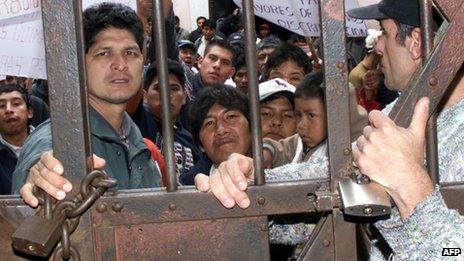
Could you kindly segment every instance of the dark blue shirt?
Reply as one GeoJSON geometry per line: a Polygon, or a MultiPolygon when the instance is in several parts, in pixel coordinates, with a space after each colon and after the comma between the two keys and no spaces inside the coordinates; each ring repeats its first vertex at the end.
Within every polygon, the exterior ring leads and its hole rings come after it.
{"type": "Polygon", "coordinates": [[[197,174],[201,173],[209,176],[212,165],[213,165],[211,159],[205,154],[207,153],[203,153],[202,156],[198,162],[186,173],[180,175],[179,180],[182,185],[194,185],[194,179],[197,174]]]}
{"type": "MultiPolygon", "coordinates": [[[[195,163],[201,156],[201,152],[194,142],[192,136],[180,123],[176,123],[173,129],[174,133],[174,148],[176,164],[179,171],[179,175],[189,171],[193,167],[195,163]]],[[[154,142],[158,148],[162,151],[163,146],[162,125],[145,107],[141,101],[138,107],[136,113],[131,117],[140,130],[143,137],[148,139],[154,142]]]]}

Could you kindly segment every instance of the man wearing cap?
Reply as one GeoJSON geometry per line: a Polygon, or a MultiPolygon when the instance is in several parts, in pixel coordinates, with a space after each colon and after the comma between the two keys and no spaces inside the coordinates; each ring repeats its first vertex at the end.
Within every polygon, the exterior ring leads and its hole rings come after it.
{"type": "MultiPolygon", "coordinates": [[[[423,165],[424,161],[425,127],[428,117],[428,99],[421,99],[416,105],[410,126],[406,129],[396,126],[387,116],[376,110],[369,114],[370,126],[366,127],[363,134],[356,142],[358,149],[353,150],[353,157],[361,172],[385,187],[397,206],[390,219],[375,224],[393,251],[397,260],[437,260],[442,258],[443,248],[464,248],[464,219],[457,211],[448,209],[443,200],[438,187],[434,187],[423,165]]],[[[380,20],[383,33],[377,41],[374,47],[376,53],[381,56],[381,67],[385,76],[385,84],[389,89],[401,91],[406,90],[409,81],[417,68],[421,65],[423,56],[418,1],[385,0],[377,4],[348,11],[349,15],[356,18],[380,20]]],[[[455,182],[464,180],[464,116],[464,78],[461,70],[454,82],[454,89],[445,100],[437,121],[439,157],[440,182],[455,182]]],[[[245,192],[247,186],[246,179],[252,175],[252,159],[235,154],[227,162],[223,162],[209,177],[196,176],[196,184],[199,189],[206,190],[213,186],[212,190],[225,207],[232,207],[231,199],[244,209],[251,203],[245,192]],[[235,191],[219,181],[226,174],[232,178],[235,191]]],[[[301,178],[299,173],[304,171],[316,174],[329,171],[327,159],[300,165],[300,170],[296,165],[293,172],[279,173],[286,179],[301,178]]],[[[388,106],[383,112],[388,112],[392,106],[388,106]]]]}
{"type": "Polygon", "coordinates": [[[188,40],[180,40],[179,42],[178,40],[179,54],[179,59],[187,65],[194,73],[198,73],[198,71],[196,67],[195,68],[195,64],[197,60],[197,53],[196,48],[194,44],[188,40]]]}

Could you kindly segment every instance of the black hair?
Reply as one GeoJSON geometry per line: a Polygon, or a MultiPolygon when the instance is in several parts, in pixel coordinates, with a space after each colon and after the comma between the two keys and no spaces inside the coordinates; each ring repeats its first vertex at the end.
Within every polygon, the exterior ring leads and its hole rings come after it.
{"type": "MultiPolygon", "coordinates": [[[[181,85],[184,89],[185,81],[185,73],[184,69],[181,64],[177,61],[176,61],[169,59],[167,61],[168,73],[174,75],[178,78],[181,85]]],[[[149,86],[153,82],[154,78],[158,76],[157,64],[158,63],[155,62],[151,63],[146,72],[144,78],[143,86],[145,90],[148,90],[149,86]]]]}
{"type": "Polygon", "coordinates": [[[246,61],[245,55],[242,53],[238,54],[240,55],[235,56],[235,58],[233,60],[234,68],[236,69],[232,78],[236,77],[235,76],[235,75],[240,68],[244,66],[247,66],[246,61]]]}
{"type": "Polygon", "coordinates": [[[295,94],[295,98],[300,98],[304,99],[311,98],[315,98],[320,99],[323,103],[325,100],[325,91],[324,78],[324,74],[322,70],[317,70],[306,75],[300,83],[296,89],[295,94]]]}
{"type": "Polygon", "coordinates": [[[213,20],[209,19],[208,20],[207,19],[203,25],[203,28],[207,27],[211,27],[210,28],[215,30],[216,28],[216,24],[213,20]]]}
{"type": "Polygon", "coordinates": [[[104,2],[100,4],[91,6],[84,11],[83,16],[84,39],[85,51],[87,53],[91,46],[94,44],[96,36],[102,31],[109,28],[124,29],[132,33],[141,51],[143,50],[143,45],[144,41],[143,36],[143,26],[142,22],[134,10],[127,6],[121,4],[109,3],[104,2]]]}
{"type": "Polygon", "coordinates": [[[179,17],[176,15],[175,16],[175,22],[179,23],[180,21],[179,17]]]}
{"type": "Polygon", "coordinates": [[[200,16],[196,19],[196,23],[197,22],[201,19],[207,20],[206,17],[202,16],[200,16]]]}
{"type": "Polygon", "coordinates": [[[238,110],[244,115],[250,124],[249,112],[248,97],[236,88],[223,84],[216,84],[211,86],[203,88],[197,93],[196,98],[190,110],[192,135],[197,142],[201,145],[199,141],[199,136],[201,127],[210,109],[216,104],[220,105],[229,110],[238,110]]]}
{"type": "Polygon", "coordinates": [[[232,58],[234,58],[236,54],[236,50],[230,43],[225,40],[221,39],[214,39],[210,41],[209,41],[205,48],[204,55],[208,54],[211,48],[215,46],[217,46],[223,49],[225,49],[231,52],[232,54],[232,58]]]}
{"type": "Polygon", "coordinates": [[[311,60],[302,49],[298,47],[291,44],[285,43],[281,43],[269,56],[265,68],[266,75],[269,75],[270,70],[277,68],[282,64],[288,61],[294,61],[297,65],[303,69],[305,75],[311,72],[312,70],[311,60]]]}
{"type": "Polygon", "coordinates": [[[6,93],[10,93],[16,91],[20,93],[23,100],[25,101],[27,109],[31,108],[31,105],[29,95],[26,89],[19,84],[15,83],[11,83],[9,84],[1,84],[0,87],[0,94],[6,93]]]}

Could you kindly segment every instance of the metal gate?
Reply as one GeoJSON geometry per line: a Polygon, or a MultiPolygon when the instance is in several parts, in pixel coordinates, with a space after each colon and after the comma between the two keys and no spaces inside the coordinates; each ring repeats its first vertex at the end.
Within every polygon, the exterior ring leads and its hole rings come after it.
{"type": "MultiPolygon", "coordinates": [[[[345,221],[341,208],[337,187],[339,181],[348,177],[351,171],[351,152],[349,129],[347,67],[346,62],[344,0],[320,0],[320,6],[327,96],[330,167],[330,178],[325,179],[266,184],[261,166],[257,88],[250,88],[253,142],[253,156],[255,160],[255,169],[263,175],[256,175],[255,186],[248,188],[252,206],[244,210],[236,208],[230,210],[224,209],[211,194],[203,194],[190,187],[177,188],[173,158],[172,135],[165,135],[169,183],[167,189],[122,190],[104,194],[80,219],[80,224],[71,237],[72,246],[79,252],[82,260],[269,260],[268,228],[267,215],[292,213],[317,212],[321,218],[299,259],[309,260],[355,260],[365,258],[362,230],[357,236],[355,223],[345,221]]],[[[81,1],[42,0],[47,60],[47,71],[49,76],[51,113],[54,150],[64,165],[67,177],[72,182],[74,190],[68,197],[76,195],[80,182],[91,170],[86,98],[81,21],[81,1]]],[[[431,112],[435,109],[457,72],[461,69],[464,58],[464,46],[461,41],[464,34],[464,0],[421,0],[421,11],[427,55],[422,68],[418,70],[409,83],[410,89],[403,94],[390,115],[399,125],[406,126],[412,114],[413,106],[419,97],[428,95],[431,99],[431,112]],[[443,16],[445,21],[442,25],[434,45],[431,37],[430,24],[432,4],[443,16]]],[[[24,205],[18,196],[1,196],[0,201],[0,260],[22,259],[24,255],[12,252],[10,236],[26,216],[32,215],[36,211],[24,205]]],[[[257,86],[253,0],[243,0],[244,20],[246,27],[246,54],[250,86],[257,86]]],[[[162,86],[167,86],[166,48],[163,24],[162,1],[154,0],[153,4],[156,29],[157,58],[162,86]]],[[[458,209],[464,214],[464,183],[458,184],[441,184],[441,189],[449,207],[458,209]]],[[[428,148],[430,172],[435,174],[437,153],[433,148],[433,130],[428,148]]],[[[163,111],[168,111],[168,93],[162,88],[163,111]]],[[[163,133],[170,133],[169,127],[165,124],[163,133]]]]}

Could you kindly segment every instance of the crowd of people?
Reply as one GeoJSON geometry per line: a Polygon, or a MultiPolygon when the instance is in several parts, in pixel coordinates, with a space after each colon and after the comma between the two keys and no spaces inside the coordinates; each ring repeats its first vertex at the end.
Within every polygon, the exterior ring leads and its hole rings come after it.
{"type": "MultiPolygon", "coordinates": [[[[423,60],[422,43],[418,1],[383,0],[378,4],[347,11],[350,16],[361,19],[375,19],[380,21],[381,31],[370,31],[361,57],[350,71],[349,79],[351,138],[354,147],[353,160],[361,172],[385,187],[398,208],[389,219],[374,224],[392,249],[387,253],[373,247],[372,256],[387,258],[392,252],[397,259],[431,260],[441,256],[442,247],[464,247],[464,218],[444,204],[438,186],[434,187],[424,167],[424,144],[425,128],[428,117],[428,99],[418,101],[410,128],[397,127],[387,116],[399,94],[408,88],[408,82],[423,60]]],[[[211,191],[226,208],[239,207],[246,208],[251,204],[245,189],[253,177],[247,71],[244,52],[246,47],[239,9],[217,22],[201,17],[197,19],[198,28],[190,33],[179,26],[179,18],[174,14],[170,0],[164,0],[168,51],[167,61],[171,119],[174,137],[174,151],[179,185],[195,185],[201,191],[211,191]]],[[[166,185],[165,163],[163,157],[162,109],[153,35],[148,15],[119,4],[102,3],[88,8],[83,14],[86,77],[89,96],[90,128],[95,168],[104,169],[118,181],[117,189],[151,188],[166,185]]],[[[263,22],[258,26],[257,59],[264,164],[267,181],[295,180],[328,176],[326,95],[322,57],[316,40],[312,49],[310,40],[296,35],[285,41],[270,31],[269,23],[263,22]]],[[[48,86],[45,80],[28,81],[19,77],[7,77],[0,85],[0,194],[20,194],[27,204],[35,208],[39,202],[32,192],[35,185],[60,201],[73,186],[63,175],[63,166],[53,155],[50,122],[48,118],[48,86]]],[[[442,104],[437,123],[439,144],[440,182],[464,181],[464,82],[461,69],[453,83],[455,87],[442,104]]],[[[301,244],[308,240],[312,226],[296,224],[293,229],[276,225],[271,235],[271,242],[292,245],[301,244]]]]}

